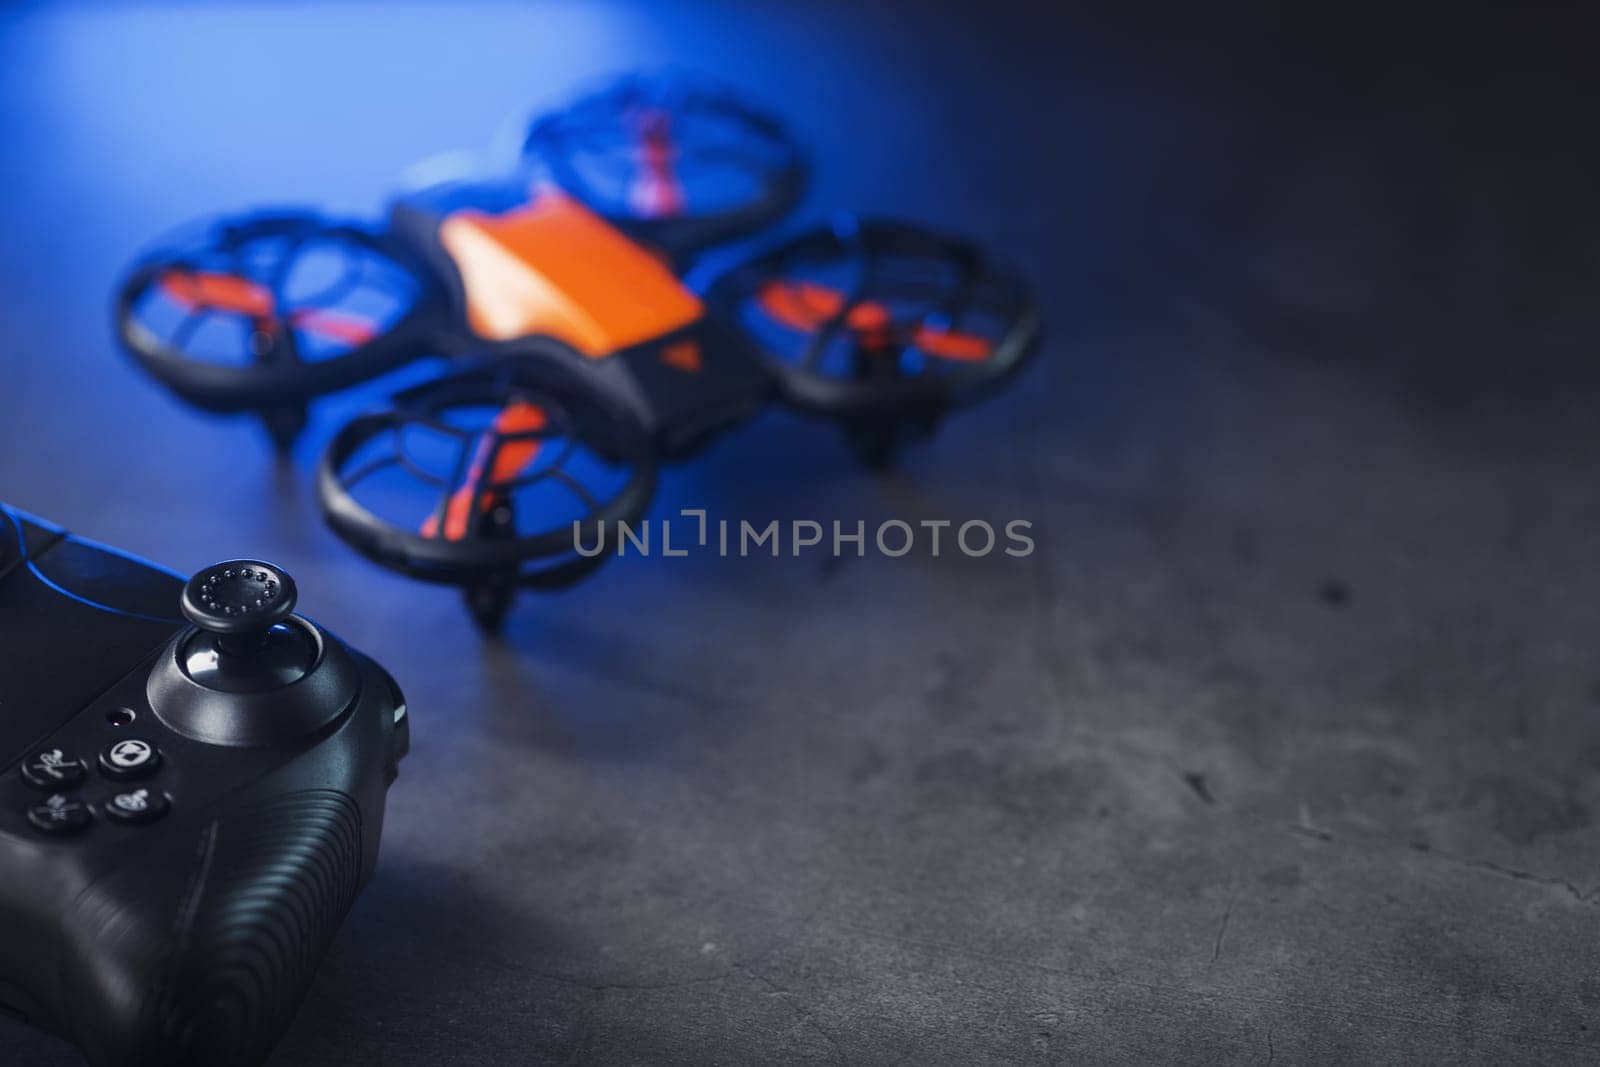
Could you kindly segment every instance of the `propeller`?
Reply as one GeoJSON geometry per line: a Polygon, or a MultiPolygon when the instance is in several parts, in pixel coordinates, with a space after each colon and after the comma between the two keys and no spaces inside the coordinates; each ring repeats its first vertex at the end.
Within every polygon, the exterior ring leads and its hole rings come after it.
{"type": "Polygon", "coordinates": [[[763,285],[757,296],[758,305],[774,320],[791,329],[805,333],[815,332],[843,315],[843,324],[855,333],[865,347],[871,350],[888,349],[900,343],[908,343],[937,358],[966,363],[981,362],[993,354],[993,343],[983,336],[924,321],[904,325],[896,324],[892,311],[882,302],[862,299],[849,304],[845,295],[837,289],[810,281],[773,280],[763,285]]]}
{"type": "Polygon", "coordinates": [[[896,220],[841,218],[830,225],[804,231],[691,280],[705,301],[708,317],[729,326],[774,376],[783,399],[806,411],[838,419],[856,453],[873,468],[886,464],[903,443],[933,431],[949,410],[968,405],[987,395],[1020,367],[1034,350],[1039,330],[1038,314],[1025,286],[970,242],[896,220]]]}
{"type": "Polygon", "coordinates": [[[423,580],[460,586],[472,617],[487,630],[499,624],[519,588],[559,589],[592,572],[614,553],[579,551],[614,533],[616,522],[637,522],[650,500],[656,475],[652,442],[636,419],[585,382],[565,377],[551,357],[569,351],[553,340],[532,340],[519,355],[468,360],[461,370],[399,393],[390,409],[359,416],[336,434],[319,466],[317,492],[326,520],[340,537],[378,564],[423,580]]]}
{"type": "Polygon", "coordinates": [[[264,285],[236,275],[219,272],[174,269],[162,272],[158,283],[163,293],[188,312],[211,310],[234,313],[256,319],[269,318],[275,303],[270,292],[264,285]]]}
{"type": "MultiPolygon", "coordinates": [[[[275,302],[271,290],[261,283],[234,274],[173,268],[162,273],[157,283],[163,294],[190,314],[210,312],[235,314],[251,319],[253,328],[265,332],[275,330],[275,302]]],[[[338,344],[353,347],[369,343],[377,334],[377,326],[368,319],[342,310],[313,307],[300,307],[289,311],[287,321],[291,327],[311,333],[338,344]]]]}
{"type": "Polygon", "coordinates": [[[522,153],[542,174],[637,239],[680,261],[690,259],[706,247],[737,238],[776,221],[795,207],[804,189],[808,170],[803,152],[781,122],[724,87],[691,77],[634,75],[624,78],[530,124],[522,153]]]}
{"type": "MultiPolygon", "coordinates": [[[[485,491],[515,479],[531,464],[540,452],[543,442],[537,438],[523,437],[507,440],[515,435],[536,433],[547,428],[548,420],[542,408],[527,401],[514,400],[501,410],[488,430],[479,439],[464,482],[448,499],[443,515],[444,538],[458,542],[466,537],[470,527],[473,499],[481,497],[480,511],[487,514],[495,504],[495,493],[485,491]]],[[[437,537],[441,526],[439,514],[434,514],[421,525],[423,537],[437,537]]]]}
{"type": "Polygon", "coordinates": [[[635,119],[639,141],[639,165],[628,192],[628,202],[640,218],[668,218],[682,215],[686,207],[686,193],[676,173],[679,152],[673,140],[671,113],[665,109],[651,107],[638,109],[635,119]]]}
{"type": "Polygon", "coordinates": [[[303,421],[309,399],[379,375],[429,352],[433,327],[447,297],[423,265],[388,235],[298,211],[269,211],[212,219],[189,227],[136,262],[119,287],[115,312],[119,339],[140,367],[191,404],[213,412],[255,412],[267,421],[275,441],[286,449],[303,421]]]}

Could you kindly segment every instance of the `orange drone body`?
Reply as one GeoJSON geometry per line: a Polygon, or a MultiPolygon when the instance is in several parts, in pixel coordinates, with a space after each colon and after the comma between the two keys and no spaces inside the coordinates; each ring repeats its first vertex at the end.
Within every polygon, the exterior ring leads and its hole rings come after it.
{"type": "Polygon", "coordinates": [[[461,277],[468,323],[473,332],[487,341],[507,341],[536,334],[558,338],[589,358],[599,358],[672,333],[697,322],[703,315],[702,303],[657,256],[623,234],[571,196],[552,189],[540,191],[525,205],[495,216],[472,208],[456,211],[440,222],[439,241],[461,277]]]}

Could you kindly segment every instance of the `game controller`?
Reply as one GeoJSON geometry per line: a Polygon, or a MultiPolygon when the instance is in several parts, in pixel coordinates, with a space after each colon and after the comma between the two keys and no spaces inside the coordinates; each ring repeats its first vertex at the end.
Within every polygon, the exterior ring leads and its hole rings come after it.
{"type": "Polygon", "coordinates": [[[397,685],[381,667],[294,611],[297,593],[292,578],[270,563],[245,559],[211,566],[187,580],[0,504],[0,727],[0,923],[0,1009],[74,1042],[95,1067],[251,1066],[265,1059],[293,1017],[332,937],[375,867],[388,788],[409,745],[406,706],[397,685]]]}
{"type": "Polygon", "coordinates": [[[440,181],[397,197],[382,228],[326,220],[312,213],[262,213],[219,220],[166,245],[134,266],[117,299],[118,336],[140,365],[192,405],[217,412],[258,412],[281,449],[292,444],[315,397],[429,358],[447,361],[443,376],[400,393],[387,410],[358,418],[337,433],[318,466],[317,495],[329,527],[368,559],[419,579],[462,586],[472,617],[487,630],[499,625],[517,589],[553,589],[579,580],[605,559],[575,551],[583,531],[645,514],[659,461],[683,456],[775,401],[839,423],[856,454],[872,468],[1009,379],[1035,350],[1041,322],[1025,286],[972,243],[902,222],[846,218],[719,258],[706,253],[775,223],[798,203],[809,168],[783,123],[728,91],[691,80],[632,78],[533,123],[510,174],[440,181]]]}

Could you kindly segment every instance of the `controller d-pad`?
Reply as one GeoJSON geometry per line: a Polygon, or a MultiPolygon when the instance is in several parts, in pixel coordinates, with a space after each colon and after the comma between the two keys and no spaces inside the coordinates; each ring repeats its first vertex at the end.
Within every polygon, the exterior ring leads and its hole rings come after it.
{"type": "Polygon", "coordinates": [[[115,795],[103,805],[104,815],[113,821],[128,825],[140,825],[153,822],[165,816],[170,809],[170,801],[162,792],[146,788],[140,788],[115,795]]]}
{"type": "Polygon", "coordinates": [[[30,786],[50,791],[59,791],[80,785],[87,778],[87,767],[84,761],[57,748],[38,750],[29,755],[21,765],[21,776],[30,786]]]}
{"type": "Polygon", "coordinates": [[[93,816],[89,806],[76,796],[57,792],[41,803],[30,807],[27,814],[29,822],[39,831],[55,836],[67,836],[81,832],[91,824],[93,816]]]}
{"type": "Polygon", "coordinates": [[[149,742],[139,738],[125,738],[114,743],[101,754],[99,764],[102,771],[108,776],[120,780],[137,779],[147,777],[155,773],[161,765],[160,752],[149,742]]]}

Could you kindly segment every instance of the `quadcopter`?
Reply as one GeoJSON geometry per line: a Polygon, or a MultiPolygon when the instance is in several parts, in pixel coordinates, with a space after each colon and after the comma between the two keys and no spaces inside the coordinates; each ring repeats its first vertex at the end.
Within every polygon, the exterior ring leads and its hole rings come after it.
{"type": "Polygon", "coordinates": [[[970,242],[897,221],[845,219],[736,250],[793,211],[806,187],[807,159],[782,122],[725,88],[690,78],[630,76],[531,123],[509,173],[444,180],[395,197],[382,226],[328,219],[312,211],[264,211],[203,222],[136,262],[119,289],[115,309],[118,339],[139,365],[189,405],[212,412],[257,414],[281,453],[303,432],[312,400],[425,359],[444,361],[441,376],[399,392],[385,409],[357,417],[334,435],[319,463],[315,487],[325,519],[338,536],[374,562],[425,581],[461,586],[472,618],[487,631],[498,627],[518,590],[564,588],[591,572],[606,556],[576,553],[576,537],[641,518],[650,504],[658,462],[683,457],[775,400],[837,422],[864,463],[881,468],[911,438],[931,432],[945,413],[980,399],[1014,373],[1035,349],[1041,323],[1025,287],[970,242]]]}

